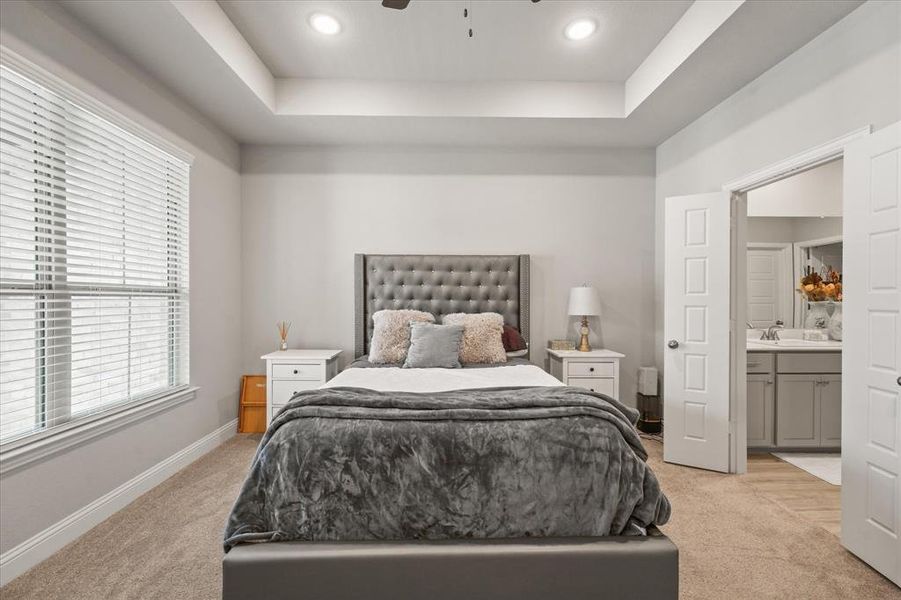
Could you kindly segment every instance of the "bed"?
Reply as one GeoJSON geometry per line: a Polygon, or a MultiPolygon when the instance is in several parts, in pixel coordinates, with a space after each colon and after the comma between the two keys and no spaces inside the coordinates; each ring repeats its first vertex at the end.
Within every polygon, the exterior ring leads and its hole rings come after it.
{"type": "MultiPolygon", "coordinates": [[[[226,554],[223,560],[223,599],[232,600],[255,598],[335,599],[352,598],[509,599],[554,598],[678,598],[678,550],[655,526],[634,527],[634,514],[610,512],[610,530],[629,530],[632,535],[585,535],[559,515],[582,511],[572,493],[549,494],[550,502],[568,502],[554,516],[550,533],[577,531],[576,535],[544,535],[541,523],[524,521],[519,512],[487,526],[494,534],[484,539],[447,516],[437,527],[432,520],[418,529],[391,529],[408,514],[401,510],[374,524],[364,518],[367,509],[347,510],[337,519],[321,515],[306,520],[320,525],[311,537],[308,529],[293,536],[320,541],[279,541],[292,538],[282,529],[261,533],[244,523],[252,519],[253,511],[233,511],[226,533],[226,554]],[[526,530],[525,536],[503,533],[526,530]]],[[[385,438],[384,431],[400,436],[426,428],[441,428],[448,437],[461,430],[494,431],[498,427],[532,427],[532,436],[548,429],[548,423],[582,423],[587,413],[607,419],[606,429],[620,428],[610,439],[630,438],[633,450],[620,450],[628,457],[643,451],[632,428],[603,397],[593,398],[567,387],[524,358],[489,368],[437,369],[405,369],[368,364],[366,358],[372,333],[372,316],[377,310],[414,308],[440,315],[456,312],[498,312],[529,340],[529,257],[525,255],[448,256],[444,255],[359,255],[355,256],[355,363],[317,391],[291,404],[278,417],[284,430],[296,422],[338,423],[356,411],[363,417],[351,429],[375,422],[381,429],[363,438],[385,438]],[[366,417],[375,409],[395,415],[384,421],[366,417]],[[432,420],[430,410],[444,416],[432,420]]],[[[261,481],[274,459],[272,455],[256,460],[240,497],[273,494],[272,486],[248,485],[258,469],[261,481]]],[[[293,443],[305,444],[281,454],[310,456],[324,445],[315,441],[316,431],[304,430],[310,441],[295,433],[293,443]]],[[[399,505],[406,482],[387,494],[399,505]]],[[[603,488],[603,482],[590,488],[600,494],[622,492],[603,488]]],[[[391,513],[396,507],[385,501],[375,512],[391,513]]],[[[431,498],[441,492],[427,489],[414,492],[431,498]]],[[[588,509],[598,503],[596,496],[585,496],[588,509]]],[[[295,468],[278,465],[273,471],[283,474],[295,468]]],[[[571,477],[558,480],[559,486],[571,484],[571,477]]],[[[572,437],[586,436],[586,431],[575,429],[572,437]]],[[[459,438],[445,444],[457,448],[459,438]]],[[[516,460],[505,469],[516,470],[516,460]]]]}

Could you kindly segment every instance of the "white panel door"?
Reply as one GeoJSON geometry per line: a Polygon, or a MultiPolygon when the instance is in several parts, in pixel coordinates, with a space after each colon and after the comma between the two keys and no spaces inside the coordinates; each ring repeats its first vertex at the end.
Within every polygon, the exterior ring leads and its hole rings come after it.
{"type": "Polygon", "coordinates": [[[842,542],[845,547],[897,584],[901,585],[901,423],[901,291],[901,126],[900,122],[846,146],[844,157],[844,328],[842,373],[842,542]]]}
{"type": "Polygon", "coordinates": [[[664,457],[665,461],[725,472],[729,471],[730,349],[730,200],[728,192],[666,198],[665,214],[665,315],[664,331],[666,344],[664,366],[664,457]]]}
{"type": "Polygon", "coordinates": [[[777,320],[785,321],[782,293],[782,278],[781,267],[782,249],[748,249],[747,254],[747,276],[748,280],[747,295],[748,299],[747,320],[756,328],[765,328],[775,324],[777,320]]]}

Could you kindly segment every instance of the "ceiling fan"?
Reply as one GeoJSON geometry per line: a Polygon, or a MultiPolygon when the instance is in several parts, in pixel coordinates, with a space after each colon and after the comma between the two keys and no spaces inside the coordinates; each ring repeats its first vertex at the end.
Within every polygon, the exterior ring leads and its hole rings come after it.
{"type": "MultiPolygon", "coordinates": [[[[410,0],[382,0],[382,6],[388,8],[399,10],[405,9],[409,5],[410,0]]],[[[536,3],[541,0],[531,0],[532,3],[536,3]]]]}

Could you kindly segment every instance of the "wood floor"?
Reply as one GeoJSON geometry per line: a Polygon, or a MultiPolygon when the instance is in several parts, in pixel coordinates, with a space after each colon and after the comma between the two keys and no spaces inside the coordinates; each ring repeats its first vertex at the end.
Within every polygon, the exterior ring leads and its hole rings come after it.
{"type": "Polygon", "coordinates": [[[828,531],[836,536],[840,536],[840,487],[828,483],[798,468],[767,453],[750,453],[748,457],[748,472],[740,477],[759,494],[797,514],[802,518],[828,531]]]}

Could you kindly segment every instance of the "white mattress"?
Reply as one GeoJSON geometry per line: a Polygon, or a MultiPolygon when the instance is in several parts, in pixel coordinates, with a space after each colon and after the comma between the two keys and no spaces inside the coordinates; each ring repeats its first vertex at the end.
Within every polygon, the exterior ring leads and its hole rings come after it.
{"type": "Polygon", "coordinates": [[[380,368],[352,368],[344,370],[325,384],[322,388],[341,387],[360,387],[379,391],[434,392],[462,389],[471,389],[516,386],[560,386],[564,384],[534,364],[485,368],[449,369],[444,368],[406,369],[396,367],[380,368]]]}

